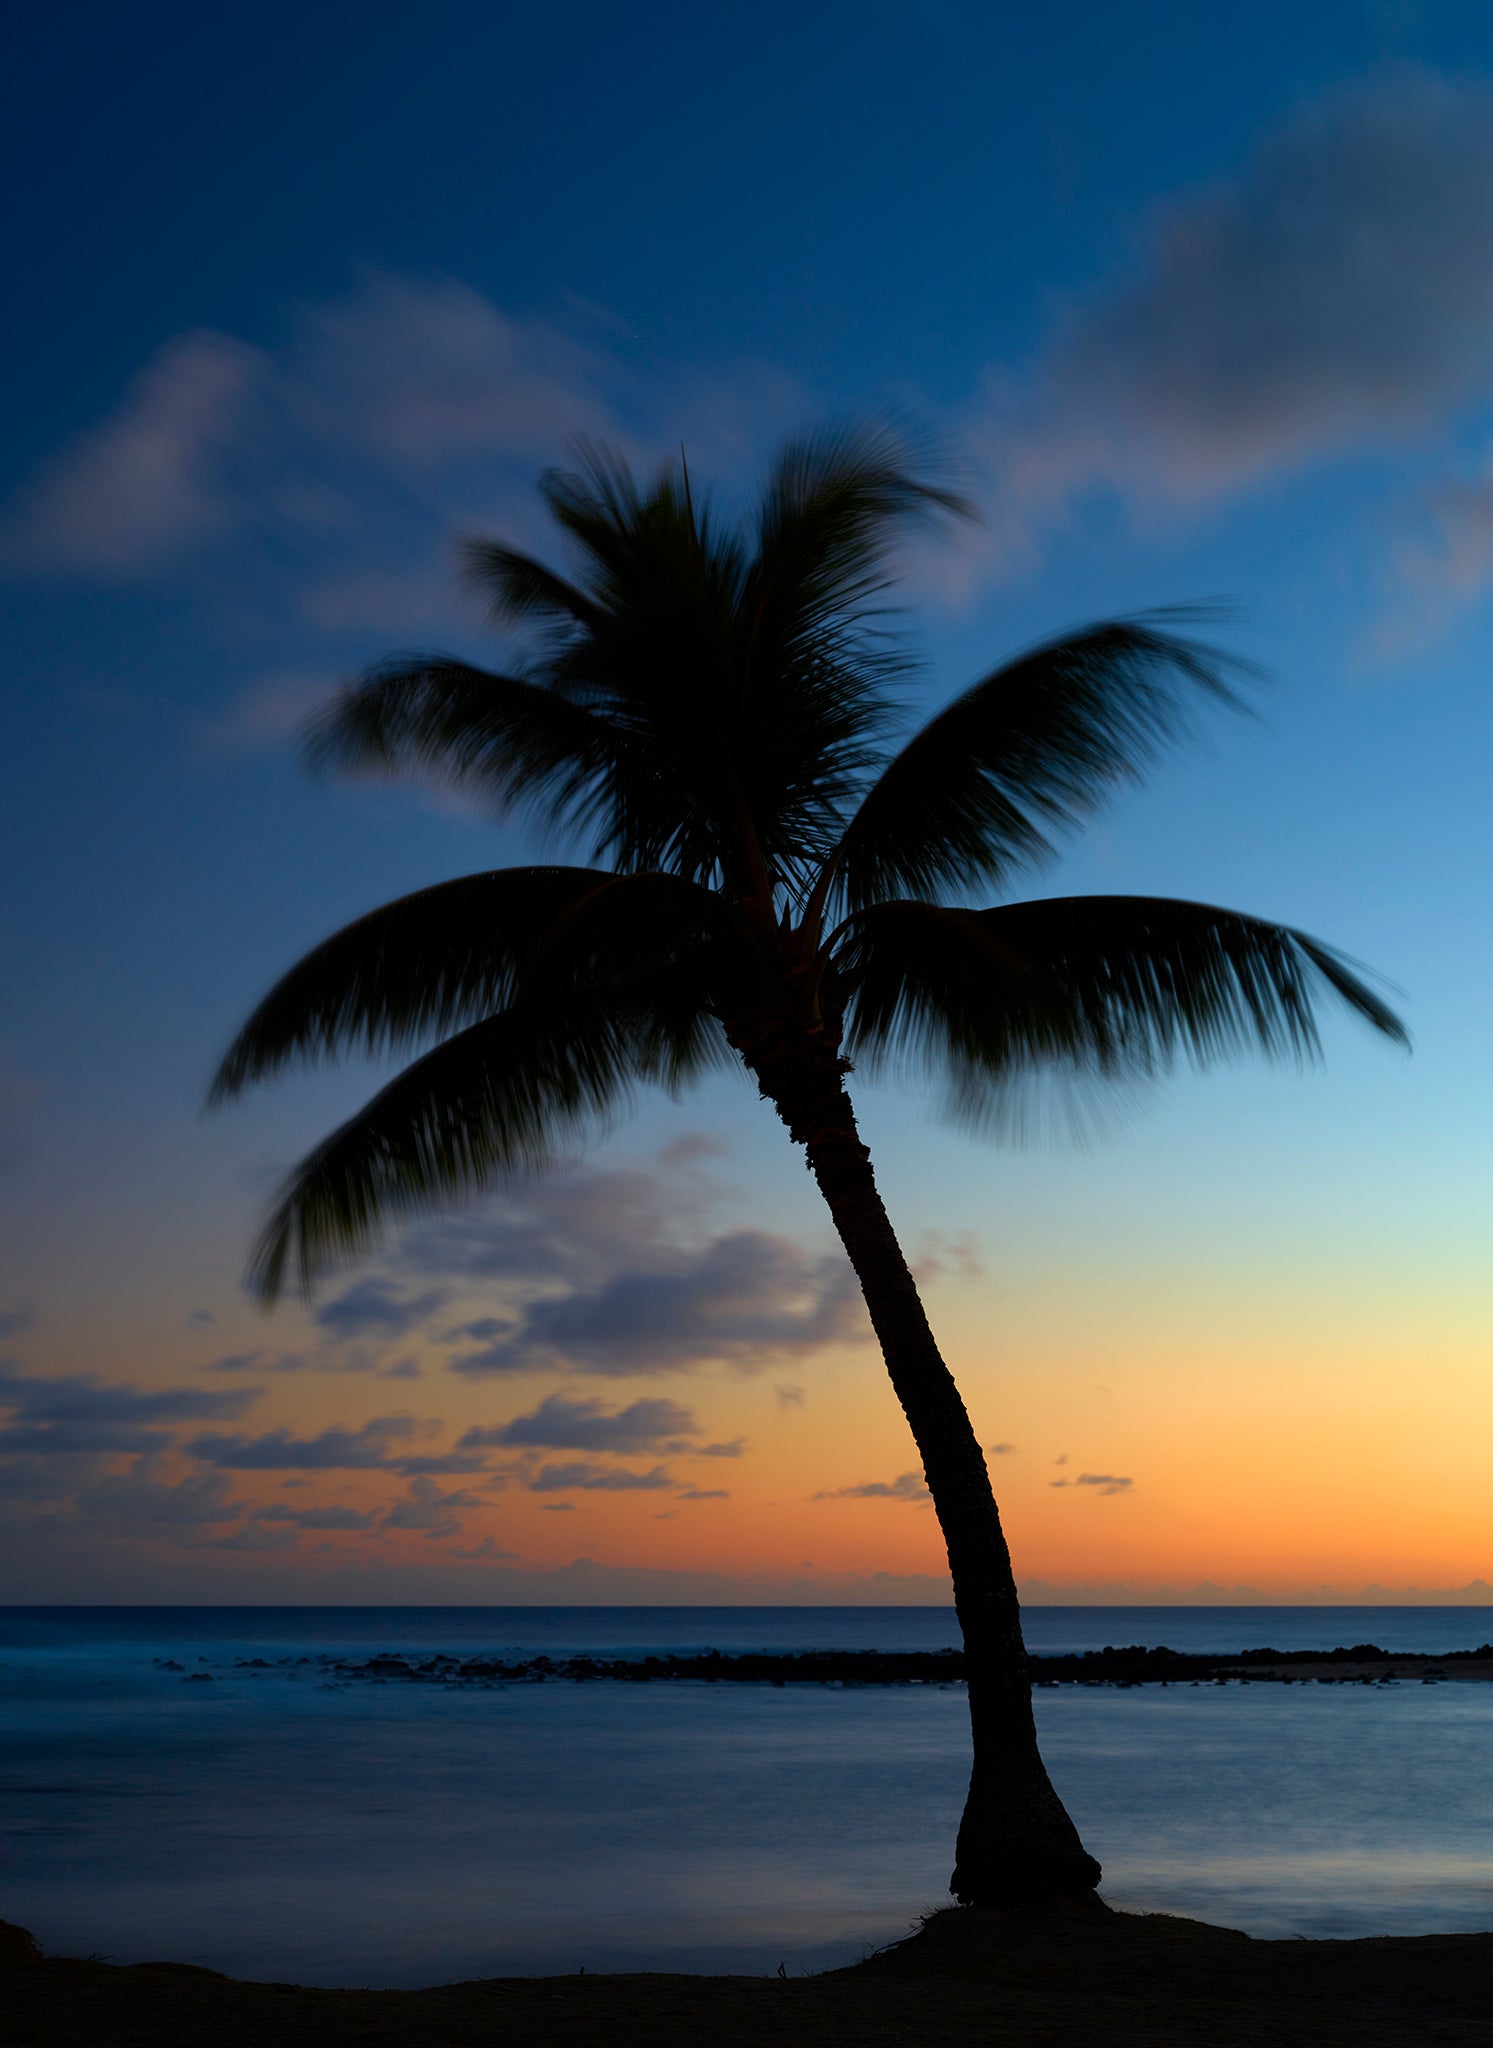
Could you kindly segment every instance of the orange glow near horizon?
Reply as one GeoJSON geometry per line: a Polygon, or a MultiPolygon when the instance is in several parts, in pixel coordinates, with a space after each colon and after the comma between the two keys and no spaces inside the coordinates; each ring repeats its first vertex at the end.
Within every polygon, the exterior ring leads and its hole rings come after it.
{"type": "MultiPolygon", "coordinates": [[[[1242,1258],[1235,1270],[1180,1260],[1172,1269],[1092,1256],[1001,1276],[943,1270],[928,1281],[929,1311],[989,1459],[1018,1576],[1030,1598],[1240,1597],[1353,1599],[1368,1589],[1443,1596],[1493,1576],[1484,1448],[1493,1430],[1493,1386],[1472,1288],[1437,1288],[1435,1324],[1396,1280],[1277,1270],[1268,1289],[1242,1258]]],[[[210,1375],[201,1338],[152,1308],[158,1339],[148,1359],[115,1352],[115,1377],[141,1386],[260,1387],[244,1419],[181,1429],[305,1438],[400,1416],[399,1456],[447,1461],[466,1429],[499,1430],[554,1395],[612,1413],[640,1400],[668,1400],[691,1412],[693,1429],[676,1444],[608,1454],[600,1468],[654,1484],[535,1490],[542,1468],[587,1463],[584,1450],[496,1447],[485,1470],[446,1469],[418,1479],[396,1469],[218,1467],[258,1537],[219,1551],[225,1598],[278,1558],[295,1573],[295,1597],[315,1600],[359,1570],[441,1573],[439,1599],[502,1601],[515,1573],[540,1575],[521,1597],[543,1599],[542,1576],[590,1559],[605,1570],[704,1575],[742,1583],[741,1597],[939,1599],[945,1559],[910,1435],[870,1336],[749,1372],[720,1367],[618,1374],[535,1372],[472,1379],[445,1371],[446,1350],[411,1340],[409,1369],[280,1370],[276,1339],[294,1353],[297,1309],[272,1322],[243,1317],[240,1344],[257,1362],[243,1373],[210,1375]],[[700,1446],[740,1440],[742,1456],[703,1456],[700,1446]]],[[[35,1369],[62,1374],[106,1346],[84,1303],[36,1332],[35,1369]]],[[[475,1287],[451,1315],[491,1313],[494,1297],[475,1287]]],[[[180,1479],[193,1468],[169,1456],[160,1471],[180,1479]]]]}

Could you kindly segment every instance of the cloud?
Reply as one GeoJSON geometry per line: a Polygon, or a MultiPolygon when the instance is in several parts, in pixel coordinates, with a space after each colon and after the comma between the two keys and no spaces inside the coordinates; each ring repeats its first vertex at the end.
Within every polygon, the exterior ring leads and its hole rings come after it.
{"type": "Polygon", "coordinates": [[[157,1480],[138,1467],[134,1472],[108,1476],[80,1490],[74,1503],[76,1513],[97,1531],[126,1536],[148,1535],[218,1525],[238,1518],[244,1505],[230,1497],[229,1483],[218,1473],[193,1474],[173,1484],[157,1480]]]}
{"type": "Polygon", "coordinates": [[[463,1511],[487,1505],[479,1496],[458,1490],[444,1494],[431,1478],[416,1475],[410,1479],[407,1498],[394,1504],[384,1516],[382,1527],[393,1530],[413,1530],[433,1539],[461,1533],[463,1511]]]}
{"type": "Polygon", "coordinates": [[[911,1264],[914,1275],[920,1286],[929,1285],[952,1274],[962,1281],[973,1281],[983,1277],[984,1269],[975,1238],[969,1232],[951,1234],[929,1229],[921,1234],[911,1264]]]}
{"type": "MultiPolygon", "coordinates": [[[[298,1532],[290,1527],[266,1527],[250,1521],[226,1536],[197,1538],[192,1545],[192,1549],[234,1552],[277,1552],[297,1548],[298,1532]]],[[[319,1549],[332,1546],[315,1546],[319,1549]]]]}
{"type": "Polygon", "coordinates": [[[381,1364],[377,1352],[356,1347],[275,1353],[259,1350],[224,1355],[207,1363],[202,1369],[207,1372],[230,1375],[252,1372],[258,1374],[375,1374],[381,1378],[410,1379],[423,1377],[422,1370],[413,1358],[407,1358],[393,1364],[381,1364]]]}
{"type": "Polygon", "coordinates": [[[613,1491],[655,1491],[670,1488],[676,1483],[670,1474],[659,1466],[643,1474],[622,1468],[604,1466],[588,1461],[544,1466],[526,1482],[533,1492],[582,1490],[613,1491]]]}
{"type": "Polygon", "coordinates": [[[374,1526],[378,1519],[377,1511],[359,1510],[343,1505],[302,1508],[296,1508],[284,1503],[274,1503],[255,1509],[255,1519],[264,1522],[288,1523],[305,1530],[365,1530],[374,1526]]]}
{"type": "Polygon", "coordinates": [[[21,1305],[0,1310],[0,1340],[19,1334],[29,1328],[35,1320],[35,1312],[30,1306],[21,1305]]]}
{"type": "Polygon", "coordinates": [[[482,1538],[474,1545],[466,1548],[453,1547],[448,1554],[452,1557],[467,1562],[500,1562],[513,1560],[517,1554],[500,1546],[495,1538],[489,1535],[482,1538]]]}
{"type": "Polygon", "coordinates": [[[480,1449],[459,1447],[444,1453],[405,1455],[390,1460],[388,1469],[406,1476],[470,1474],[487,1471],[487,1461],[485,1455],[480,1449]]]}
{"type": "Polygon", "coordinates": [[[105,1382],[90,1374],[52,1378],[22,1375],[0,1362],[0,1410],[9,1411],[10,1420],[0,1427],[0,1450],[5,1453],[56,1454],[152,1451],[171,1441],[162,1425],[186,1421],[235,1420],[260,1396],[259,1388],[214,1391],[186,1388],[142,1390],[129,1385],[105,1382]]]}
{"type": "Polygon", "coordinates": [[[1474,473],[1445,477],[1425,486],[1411,512],[1419,518],[1418,529],[1400,540],[1394,555],[1407,600],[1397,615],[1384,620],[1378,636],[1380,651],[1391,658],[1445,625],[1459,610],[1479,599],[1493,581],[1493,450],[1486,448],[1474,473]]]}
{"type": "Polygon", "coordinates": [[[692,1411],[673,1401],[661,1398],[641,1399],[620,1410],[610,1412],[596,1399],[568,1399],[562,1395],[551,1395],[533,1411],[499,1427],[471,1427],[459,1440],[459,1448],[492,1445],[525,1446],[625,1453],[685,1447],[678,1440],[691,1434],[696,1426],[692,1411]]]}
{"type": "MultiPolygon", "coordinates": [[[[717,1195],[700,1162],[719,1156],[720,1145],[700,1134],[688,1133],[665,1149],[654,1166],[603,1167],[586,1163],[564,1163],[513,1189],[497,1191],[481,1205],[424,1224],[406,1233],[394,1263],[424,1280],[518,1281],[529,1287],[592,1287],[620,1271],[667,1263],[717,1195]]],[[[495,1315],[462,1325],[453,1333],[484,1341],[512,1327],[508,1318],[495,1315]]]]}
{"type": "Polygon", "coordinates": [[[340,1340],[366,1337],[385,1339],[402,1336],[430,1320],[443,1304],[446,1296],[435,1289],[412,1297],[387,1278],[373,1276],[358,1282],[319,1308],[314,1319],[318,1326],[340,1340]]]}
{"type": "Polygon", "coordinates": [[[743,1436],[728,1441],[696,1446],[694,1455],[712,1458],[735,1459],[741,1458],[745,1453],[747,1440],[743,1436]]]}
{"type": "MultiPolygon", "coordinates": [[[[514,320],[474,290],[454,282],[417,282],[370,273],[351,295],[303,310],[288,345],[271,355],[218,332],[198,331],[169,340],[151,359],[114,413],[49,464],[11,513],[5,553],[11,566],[113,578],[164,575],[236,534],[272,534],[337,560],[340,537],[368,546],[366,493],[433,499],[493,461],[528,465],[557,453],[577,431],[607,431],[614,417],[594,385],[605,364],[544,323],[514,320]]],[[[338,610],[336,575],[327,578],[322,604],[338,610]]]]}
{"type": "Polygon", "coordinates": [[[707,462],[756,442],[760,421],[802,416],[802,398],[785,377],[754,365],[736,365],[723,376],[640,375],[629,351],[578,338],[568,325],[512,314],[457,279],[398,277],[370,270],[348,294],[298,309],[283,344],[267,351],[210,330],[177,335],[155,352],[114,412],[46,464],[0,525],[0,562],[12,571],[140,580],[208,573],[232,560],[235,582],[289,576],[302,618],[333,633],[348,626],[405,634],[449,615],[453,587],[447,539],[453,528],[501,525],[522,542],[535,537],[534,471],[564,455],[577,434],[601,435],[638,454],[649,440],[664,449],[682,433],[707,462]]]}
{"type": "Polygon", "coordinates": [[[1104,1496],[1120,1495],[1133,1487],[1135,1481],[1129,1476],[1082,1473],[1071,1480],[1061,1479],[1049,1482],[1052,1488],[1085,1487],[1096,1489],[1104,1496]]]}
{"type": "Polygon", "coordinates": [[[207,1363],[202,1370],[219,1374],[232,1375],[248,1372],[281,1373],[297,1372],[311,1369],[311,1362],[304,1353],[272,1353],[256,1350],[224,1355],[207,1363]]]}
{"type": "MultiPolygon", "coordinates": [[[[706,1172],[722,1148],[688,1133],[650,1166],[562,1166],[459,1213],[418,1226],[390,1248],[379,1265],[320,1306],[315,1317],[317,1341],[285,1352],[245,1348],[214,1357],[202,1369],[223,1377],[334,1373],[413,1379],[423,1376],[420,1362],[403,1355],[411,1330],[424,1332],[449,1349],[443,1364],[468,1379],[560,1370],[609,1378],[728,1365],[742,1371],[866,1337],[869,1327],[850,1266],[838,1248],[820,1253],[783,1235],[757,1230],[710,1231],[717,1193],[706,1172]]],[[[622,1407],[551,1397],[530,1413],[462,1440],[466,1453],[490,1445],[583,1450],[681,1450],[697,1426],[688,1407],[661,1401],[622,1407]]],[[[704,1456],[740,1456],[743,1440],[704,1447],[704,1456]]]]}
{"type": "Polygon", "coordinates": [[[781,1384],[774,1388],[775,1400],[780,1410],[786,1411],[803,1407],[806,1399],[806,1390],[801,1386],[790,1384],[781,1384]]]}
{"type": "Polygon", "coordinates": [[[643,1372],[693,1370],[712,1362],[752,1371],[785,1354],[802,1354],[834,1344],[863,1341],[869,1330],[849,1262],[838,1252],[815,1259],[786,1239],[756,1230],[740,1230],[673,1258],[666,1269],[621,1272],[592,1288],[582,1288],[530,1302],[519,1328],[480,1350],[453,1358],[452,1370],[473,1377],[562,1368],[616,1377],[643,1372]]]}
{"type": "Polygon", "coordinates": [[[54,460],[15,505],[0,530],[0,564],[13,569],[125,579],[166,566],[230,528],[240,515],[230,474],[236,442],[253,421],[268,367],[262,354],[225,335],[199,330],[166,343],[141,373],[117,413],[54,460]]]}
{"type": "Polygon", "coordinates": [[[931,1498],[921,1473],[907,1472],[900,1475],[892,1482],[868,1482],[815,1493],[811,1497],[814,1501],[845,1498],[886,1499],[922,1503],[931,1498]]]}
{"type": "Polygon", "coordinates": [[[412,1230],[391,1257],[390,1270],[442,1288],[479,1281],[499,1298],[487,1313],[453,1322],[441,1336],[458,1349],[450,1367],[471,1378],[557,1368],[607,1376],[690,1369],[718,1362],[750,1371],[776,1357],[863,1338],[867,1327],[852,1273],[838,1249],[818,1258],[788,1238],[752,1229],[707,1234],[720,1195],[707,1170],[721,1150],[718,1142],[686,1133],[647,1167],[566,1166],[464,1212],[412,1230]]]}
{"type": "Polygon", "coordinates": [[[202,756],[209,760],[231,760],[297,739],[312,714],[336,691],[338,678],[333,669],[297,669],[276,670],[257,679],[199,727],[198,740],[202,756]]]}
{"type": "Polygon", "coordinates": [[[1012,1443],[1006,1442],[1001,1442],[984,1447],[988,1456],[1001,1456],[1015,1454],[1018,1447],[1012,1443]]]}
{"type": "Polygon", "coordinates": [[[417,1435],[419,1424],[407,1414],[376,1418],[356,1428],[332,1426],[311,1437],[299,1438],[283,1427],[252,1437],[206,1433],[191,1440],[186,1447],[193,1456],[222,1469],[258,1470],[398,1469],[402,1457],[393,1447],[417,1435]]]}
{"type": "Polygon", "coordinates": [[[1159,209],[1142,240],[1130,276],[1070,314],[1027,377],[1007,378],[993,396],[994,432],[1013,506],[1060,505],[1095,487],[1113,488],[1137,502],[1207,503],[1352,449],[1398,444],[1433,431],[1458,408],[1493,391],[1493,275],[1485,256],[1493,231],[1493,86],[1404,68],[1374,75],[1300,106],[1260,142],[1239,170],[1159,209]]]}
{"type": "Polygon", "coordinates": [[[724,1489],[687,1489],[676,1495],[677,1499],[683,1501],[697,1501],[727,1499],[731,1497],[729,1491],[724,1489]]]}

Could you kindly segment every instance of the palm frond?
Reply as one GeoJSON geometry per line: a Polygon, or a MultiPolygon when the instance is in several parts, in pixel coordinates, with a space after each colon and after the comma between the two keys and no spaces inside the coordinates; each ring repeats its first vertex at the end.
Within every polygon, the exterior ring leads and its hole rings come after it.
{"type": "Polygon", "coordinates": [[[915,472],[931,458],[890,427],[843,425],[792,440],[778,454],[766,480],[757,515],[756,553],[741,597],[755,664],[772,674],[784,651],[833,643],[845,652],[848,637],[859,641],[869,600],[888,587],[888,558],[894,545],[915,527],[975,516],[970,501],[915,472]]]}
{"type": "Polygon", "coordinates": [[[699,1012],[577,1000],[563,1004],[519,1004],[454,1036],[411,1065],[312,1152],[292,1173],[277,1196],[253,1252],[248,1285],[267,1303],[278,1297],[290,1272],[305,1293],[329,1265],[366,1247],[390,1220],[435,1208],[504,1179],[542,1166],[573,1140],[595,1137],[642,1082],[676,1083],[701,1071],[726,1053],[717,1025],[699,1012]]]}
{"type": "Polygon", "coordinates": [[[745,821],[768,867],[788,879],[824,857],[870,767],[890,710],[885,685],[908,664],[881,627],[870,598],[885,585],[887,548],[912,525],[964,509],[952,493],[911,474],[912,450],[889,431],[843,430],[797,441],[784,451],[767,479],[750,559],[740,536],[718,525],[677,464],[666,464],[646,484],[604,446],[582,446],[577,467],[548,473],[541,490],[572,557],[568,575],[495,543],[472,543],[467,560],[501,617],[533,622],[542,634],[528,675],[555,696],[595,714],[624,749],[588,796],[593,855],[625,868],[664,867],[705,882],[739,865],[745,821]]]}
{"type": "Polygon", "coordinates": [[[378,775],[423,771],[484,799],[497,811],[525,810],[542,826],[562,834],[597,830],[604,844],[609,790],[627,779],[625,738],[592,713],[523,678],[499,674],[445,656],[395,656],[348,685],[305,728],[306,757],[314,769],[378,775]]]}
{"type": "Polygon", "coordinates": [[[1121,783],[1135,778],[1162,747],[1188,733],[1199,701],[1240,704],[1228,676],[1245,672],[1248,665],[1174,630],[1177,623],[1198,615],[1195,607],[1099,623],[1047,642],[987,675],[932,718],[884,768],[846,827],[838,852],[841,887],[852,908],[897,894],[937,899],[958,886],[1008,883],[1014,871],[1039,863],[1052,852],[1051,832],[1081,822],[1121,783]]]}
{"type": "Polygon", "coordinates": [[[974,912],[915,902],[882,904],[852,915],[835,939],[833,973],[847,1016],[847,1048],[873,1069],[903,1062],[952,1077],[951,1106],[957,1116],[979,1122],[993,1091],[1041,1072],[1119,1082],[1152,1080],[1182,1057],[1199,1066],[1242,1052],[1311,1061],[1319,1052],[1317,1004],[1325,995],[1398,1044],[1409,1043],[1403,1024],[1343,955],[1290,927],[1211,906],[1169,899],[1115,896],[1048,899],[974,912]]]}
{"type": "Polygon", "coordinates": [[[516,997],[522,968],[563,916],[589,893],[615,879],[603,870],[528,866],[473,874],[412,893],[365,915],[315,947],[270,990],[239,1032],[217,1071],[208,1099],[213,1107],[296,1064],[405,1049],[493,1014],[516,997]]]}
{"type": "Polygon", "coordinates": [[[487,600],[489,615],[496,624],[535,619],[565,638],[596,623],[597,606],[584,590],[528,555],[494,541],[474,537],[463,544],[461,552],[465,577],[487,600]]]}
{"type": "Polygon", "coordinates": [[[313,949],[263,999],[229,1048],[209,1092],[213,1107],[296,1064],[407,1049],[491,1015],[516,1001],[577,991],[615,992],[628,1001],[639,988],[693,1008],[726,1002],[762,974],[757,950],[729,903],[670,875],[622,876],[596,869],[525,866],[472,875],[413,893],[359,919],[313,949]]]}

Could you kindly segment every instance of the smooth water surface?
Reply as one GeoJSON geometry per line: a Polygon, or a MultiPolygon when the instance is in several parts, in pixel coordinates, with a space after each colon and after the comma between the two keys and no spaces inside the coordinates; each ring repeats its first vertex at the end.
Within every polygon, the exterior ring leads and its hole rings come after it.
{"type": "MultiPolygon", "coordinates": [[[[550,1684],[471,1692],[373,1683],[333,1689],[315,1664],[249,1673],[233,1659],[417,1649],[591,1652],[705,1648],[938,1647],[952,1640],[951,1616],[937,1610],[282,1610],[11,1610],[0,1618],[5,1747],[0,1772],[0,1910],[59,1951],[198,1962],[236,1974],[327,1983],[420,1984],[469,1975],[633,1968],[763,1971],[831,1966],[902,1933],[918,1912],[943,1902],[969,1753],[963,1689],[550,1684]]],[[[1180,1911],[1265,1933],[1347,1934],[1493,1927],[1493,1686],[1449,1685],[1061,1688],[1036,1694],[1045,1755],[1118,1904],[1180,1911]]],[[[1406,1650],[1470,1647],[1493,1634],[1488,1610],[1063,1610],[1032,1615],[1034,1649],[1164,1640],[1176,1648],[1317,1647],[1368,1639],[1406,1650]]]]}

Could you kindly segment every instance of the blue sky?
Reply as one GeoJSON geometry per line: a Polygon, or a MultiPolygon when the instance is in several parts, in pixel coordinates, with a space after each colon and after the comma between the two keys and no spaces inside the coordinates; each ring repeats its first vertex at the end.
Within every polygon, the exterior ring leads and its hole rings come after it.
{"type": "MultiPolygon", "coordinates": [[[[609,436],[644,461],[687,442],[693,469],[738,497],[777,436],[821,416],[891,409],[948,447],[984,513],[978,535],[906,565],[929,705],[1011,648],[1078,618],[1215,595],[1238,607],[1222,637],[1270,671],[1258,722],[1217,720],[1035,886],[1185,894],[1283,916],[1367,959],[1401,990],[1418,1049],[1410,1062],[1333,1025],[1325,1074],[1186,1078],[1092,1151],[991,1155],[937,1129],[924,1099],[871,1091],[865,1114],[907,1234],[977,1245],[942,1309],[994,1414],[1005,1396],[971,1334],[1000,1320],[1007,1270],[1049,1274],[1061,1341],[1104,1379],[1104,1327],[1055,1306],[1094,1287],[1160,1357],[1261,1315],[1263,1382],[1336,1326],[1350,1351],[1399,1330],[1402,1401],[1431,1385],[1437,1442],[1473,1425],[1476,1333],[1487,1304],[1489,584],[1493,566],[1493,22],[1469,6],[996,9],[924,6],[576,9],[540,20],[467,7],[55,7],[12,32],[5,133],[17,209],[8,261],[26,310],[0,337],[10,470],[0,511],[0,597],[7,613],[7,984],[0,1042],[0,1163],[17,1373],[105,1388],[202,1389],[214,1360],[327,1337],[296,1309],[271,1339],[236,1291],[246,1236],[272,1177],[369,1083],[366,1074],[308,1079],[207,1123],[198,1102],[217,1050],[258,991],[305,943],[389,894],[530,851],[430,792],[315,787],[298,767],[294,727],[338,677],[395,646],[495,653],[451,572],[455,538],[490,529],[542,547],[532,481],[581,431],[609,436]]],[[[106,1540],[124,1542],[128,1593],[278,1590],[307,1563],[260,1501],[262,1556],[244,1519],[150,1523],[157,1486],[200,1488],[191,1433],[41,1456],[0,1434],[19,1529],[70,1561],[16,1595],[87,1594],[106,1540]]],[[[717,1226],[829,1246],[791,1154],[745,1093],[714,1088],[680,1109],[650,1105],[601,1159],[656,1163],[681,1132],[711,1135],[717,1226]]],[[[788,1349],[699,1358],[700,1401],[724,1440],[752,1372],[807,1389],[796,1447],[764,1451],[764,1472],[825,1462],[825,1487],[898,1476],[834,1465],[836,1395],[870,1367],[818,1295],[810,1261],[788,1349]]],[[[435,1514],[441,1597],[501,1598],[567,1558],[506,1530],[506,1502],[435,1514]],[[510,1553],[502,1567],[460,1554],[460,1529],[510,1553]]],[[[1398,1474],[1390,1392],[1364,1487],[1403,1496],[1405,1565],[1449,1587],[1493,1567],[1468,1533],[1419,1542],[1416,1505],[1453,1484],[1433,1454],[1398,1474]]],[[[1134,1546],[1135,1585],[1277,1570],[1246,1526],[1186,1537],[1185,1489],[1134,1546]]],[[[362,1427],[371,1380],[337,1370],[265,1379],[254,1413],[268,1430],[362,1427]]],[[[424,1427],[508,1426],[516,1409],[456,1372],[432,1324],[416,1345],[424,1427]]],[[[1157,1436],[1156,1470],[1202,1472],[1216,1408],[1157,1436]]],[[[604,1527],[614,1562],[668,1573],[670,1529],[604,1527]]],[[[1033,1577],[1084,1585],[1083,1546],[1040,1525],[1033,1577]]],[[[745,1520],[720,1542],[720,1570],[786,1584],[745,1520]]],[[[867,1569],[937,1573],[914,1541],[866,1524],[867,1569]]],[[[393,1565],[356,1531],[323,1568],[386,1590],[393,1565]]],[[[1325,1543],[1316,1577],[1352,1589],[1396,1560],[1325,1543]]],[[[666,1232],[611,1255],[678,1275],[694,1254],[666,1232]]],[[[560,1290],[602,1285],[577,1211],[560,1290]]],[[[1293,1428],[1288,1372],[1261,1427],[1293,1428]]],[[[646,1376],[585,1398],[664,1398],[646,1376]]],[[[890,1422],[863,1455],[896,1461],[890,1422]]],[[[376,1537],[389,1504],[358,1496],[376,1537]]]]}

